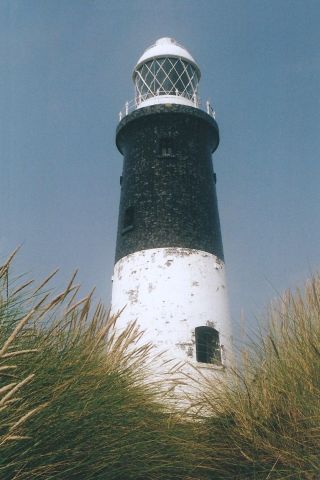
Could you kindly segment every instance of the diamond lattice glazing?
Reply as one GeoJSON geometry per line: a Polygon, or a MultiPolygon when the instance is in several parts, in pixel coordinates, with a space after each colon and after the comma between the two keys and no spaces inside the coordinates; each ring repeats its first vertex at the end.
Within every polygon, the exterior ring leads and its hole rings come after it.
{"type": "Polygon", "coordinates": [[[135,80],[136,96],[136,102],[139,103],[149,98],[160,95],[177,95],[182,96],[190,100],[194,100],[197,96],[198,78],[196,70],[193,65],[179,58],[166,57],[154,59],[143,64],[136,72],[135,80]]]}

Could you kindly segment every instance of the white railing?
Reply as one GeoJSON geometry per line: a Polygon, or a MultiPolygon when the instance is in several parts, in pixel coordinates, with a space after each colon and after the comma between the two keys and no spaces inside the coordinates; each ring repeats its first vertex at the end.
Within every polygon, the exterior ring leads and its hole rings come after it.
{"type": "MultiPolygon", "coordinates": [[[[154,99],[157,104],[156,99],[160,100],[164,100],[164,97],[179,97],[179,99],[185,99],[189,101],[191,105],[202,110],[206,111],[206,113],[215,119],[216,114],[213,108],[208,100],[206,101],[205,106],[202,106],[201,101],[198,95],[194,95],[189,99],[184,95],[177,91],[175,93],[171,92],[173,91],[167,92],[163,90],[157,90],[156,95],[148,93],[143,95],[136,96],[136,98],[126,102],[123,108],[119,113],[119,121],[133,111],[139,108],[143,102],[154,99]]],[[[163,102],[159,101],[159,103],[165,103],[163,102]]]]}

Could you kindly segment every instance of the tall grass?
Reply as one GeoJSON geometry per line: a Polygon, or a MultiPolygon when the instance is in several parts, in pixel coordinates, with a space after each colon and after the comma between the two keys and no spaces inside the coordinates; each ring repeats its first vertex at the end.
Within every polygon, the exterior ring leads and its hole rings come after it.
{"type": "Polygon", "coordinates": [[[201,400],[209,409],[209,415],[204,421],[204,430],[206,437],[203,447],[208,453],[209,478],[220,479],[297,479],[315,480],[320,478],[320,279],[317,277],[308,282],[304,292],[287,293],[271,308],[268,316],[269,324],[267,329],[257,342],[253,342],[245,359],[245,366],[243,371],[234,372],[233,380],[217,393],[216,387],[210,386],[201,400]]]}
{"type": "Polygon", "coordinates": [[[42,285],[31,290],[29,283],[7,292],[4,284],[2,291],[2,311],[0,327],[1,342],[12,355],[0,358],[12,378],[3,377],[1,370],[0,385],[4,394],[21,387],[21,395],[10,395],[10,408],[1,410],[0,423],[4,430],[0,447],[0,478],[4,480],[15,479],[122,479],[169,479],[196,478],[193,474],[197,460],[193,454],[193,440],[191,432],[180,420],[179,416],[166,407],[160,385],[151,382],[148,376],[148,362],[152,361],[151,346],[134,347],[140,335],[135,325],[130,325],[120,337],[116,335],[114,329],[115,319],[110,319],[101,304],[92,310],[91,295],[78,302],[74,296],[77,289],[72,278],[65,291],[53,298],[46,292],[48,278],[42,285]]]}
{"type": "Polygon", "coordinates": [[[209,383],[188,412],[174,411],[170,393],[150,375],[149,369],[154,363],[152,345],[136,346],[141,334],[133,323],[120,336],[115,333],[116,318],[110,318],[102,305],[93,306],[91,294],[80,300],[74,274],[64,291],[55,296],[49,290],[51,275],[39,285],[9,281],[11,257],[0,269],[0,480],[52,479],[65,480],[183,480],[272,480],[276,479],[319,480],[320,473],[320,278],[315,278],[307,284],[304,292],[287,293],[270,309],[268,328],[246,353],[243,370],[231,372],[225,384],[209,383]]]}
{"type": "MultiPolygon", "coordinates": [[[[23,356],[35,352],[32,350],[23,350],[15,348],[15,344],[17,337],[29,320],[30,315],[26,315],[16,324],[10,335],[0,337],[3,342],[0,346],[0,375],[1,379],[0,394],[0,452],[4,445],[9,442],[14,442],[27,439],[27,437],[20,434],[23,426],[28,419],[42,409],[42,404],[35,408],[31,408],[27,405],[20,409],[19,416],[16,409],[15,405],[20,399],[16,397],[21,391],[21,389],[33,379],[34,374],[29,374],[24,378],[17,380],[17,365],[11,362],[18,356],[23,356]]],[[[14,254],[13,254],[4,265],[0,267],[0,282],[1,290],[0,301],[0,322],[2,326],[2,332],[8,331],[8,323],[11,323],[13,306],[13,302],[8,302],[8,276],[9,266],[14,254]]]]}

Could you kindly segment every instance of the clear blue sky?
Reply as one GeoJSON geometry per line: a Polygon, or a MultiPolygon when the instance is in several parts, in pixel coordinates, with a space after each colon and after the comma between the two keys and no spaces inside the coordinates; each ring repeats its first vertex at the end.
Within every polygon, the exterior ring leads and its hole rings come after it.
{"type": "Polygon", "coordinates": [[[320,82],[320,2],[309,0],[134,0],[0,0],[0,203],[0,258],[4,259],[18,244],[24,245],[16,261],[17,272],[27,272],[38,280],[58,266],[62,267],[57,286],[77,267],[85,291],[96,285],[98,295],[109,303],[117,223],[119,187],[122,159],[113,142],[119,112],[125,101],[133,98],[132,68],[143,51],[159,37],[172,36],[188,48],[202,69],[200,95],[214,104],[222,141],[214,156],[220,213],[233,321],[238,324],[242,310],[248,325],[253,325],[269,301],[286,288],[300,285],[320,265],[320,134],[319,86],[320,82]]]}

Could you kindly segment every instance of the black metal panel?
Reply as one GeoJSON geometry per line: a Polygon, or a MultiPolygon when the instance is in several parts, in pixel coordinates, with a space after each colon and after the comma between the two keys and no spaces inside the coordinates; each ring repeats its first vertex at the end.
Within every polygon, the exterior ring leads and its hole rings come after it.
{"type": "Polygon", "coordinates": [[[147,249],[163,247],[180,247],[197,249],[212,253],[223,259],[223,252],[211,153],[217,148],[219,140],[218,128],[214,119],[198,109],[181,105],[159,105],[136,110],[122,120],[117,129],[117,146],[124,156],[124,163],[122,176],[116,256],[116,261],[131,253],[147,249]],[[134,222],[131,229],[125,228],[127,213],[129,208],[134,209],[134,222]]]}

